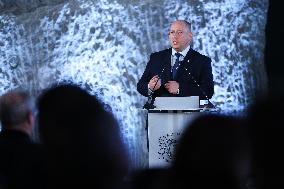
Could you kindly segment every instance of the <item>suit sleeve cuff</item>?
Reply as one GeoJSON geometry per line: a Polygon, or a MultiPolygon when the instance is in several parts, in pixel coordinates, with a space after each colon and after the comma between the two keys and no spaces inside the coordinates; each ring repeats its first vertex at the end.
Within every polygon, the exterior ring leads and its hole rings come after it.
{"type": "Polygon", "coordinates": [[[149,86],[149,83],[148,86],[148,95],[152,94],[154,91],[151,90],[149,86]]]}

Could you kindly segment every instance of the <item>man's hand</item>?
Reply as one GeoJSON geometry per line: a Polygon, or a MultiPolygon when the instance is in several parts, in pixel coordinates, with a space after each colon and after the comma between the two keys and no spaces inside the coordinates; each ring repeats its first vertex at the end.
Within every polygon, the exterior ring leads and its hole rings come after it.
{"type": "Polygon", "coordinates": [[[159,79],[158,75],[155,75],[149,82],[148,84],[150,89],[150,90],[154,91],[159,89],[161,86],[161,79],[159,79]]]}
{"type": "Polygon", "coordinates": [[[165,85],[165,87],[169,93],[174,94],[178,94],[179,87],[179,83],[175,81],[168,81],[165,85]]]}

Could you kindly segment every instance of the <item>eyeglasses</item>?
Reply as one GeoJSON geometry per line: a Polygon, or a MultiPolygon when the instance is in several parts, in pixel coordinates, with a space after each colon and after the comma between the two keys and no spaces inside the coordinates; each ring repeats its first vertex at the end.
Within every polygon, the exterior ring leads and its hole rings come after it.
{"type": "Polygon", "coordinates": [[[184,32],[181,30],[173,31],[175,30],[171,31],[170,30],[169,35],[174,36],[174,35],[181,36],[184,32]]]}

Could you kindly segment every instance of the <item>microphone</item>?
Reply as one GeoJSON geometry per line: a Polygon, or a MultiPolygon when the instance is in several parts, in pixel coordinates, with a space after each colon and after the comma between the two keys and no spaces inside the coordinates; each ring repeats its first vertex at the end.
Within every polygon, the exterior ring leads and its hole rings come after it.
{"type": "MultiPolygon", "coordinates": [[[[153,97],[154,91],[150,90],[150,93],[148,95],[148,99],[146,103],[144,104],[143,109],[148,109],[146,110],[153,109],[157,106],[154,106],[154,102],[155,98],[153,97]]],[[[156,86],[163,73],[165,69],[165,67],[164,67],[161,72],[159,79],[155,82],[154,88],[154,90],[156,86]]]]}
{"type": "Polygon", "coordinates": [[[214,108],[215,110],[215,106],[212,104],[207,95],[200,85],[198,83],[193,76],[188,70],[185,66],[184,68],[188,73],[191,77],[191,78],[197,86],[198,88],[205,97],[208,102],[208,105],[205,106],[205,108],[214,108]]]}

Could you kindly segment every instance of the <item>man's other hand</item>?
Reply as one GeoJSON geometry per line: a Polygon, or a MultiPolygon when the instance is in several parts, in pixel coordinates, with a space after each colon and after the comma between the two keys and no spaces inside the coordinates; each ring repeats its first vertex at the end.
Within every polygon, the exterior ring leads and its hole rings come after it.
{"type": "Polygon", "coordinates": [[[179,87],[179,83],[175,81],[168,81],[165,85],[165,87],[169,93],[174,94],[178,94],[179,87]]]}

